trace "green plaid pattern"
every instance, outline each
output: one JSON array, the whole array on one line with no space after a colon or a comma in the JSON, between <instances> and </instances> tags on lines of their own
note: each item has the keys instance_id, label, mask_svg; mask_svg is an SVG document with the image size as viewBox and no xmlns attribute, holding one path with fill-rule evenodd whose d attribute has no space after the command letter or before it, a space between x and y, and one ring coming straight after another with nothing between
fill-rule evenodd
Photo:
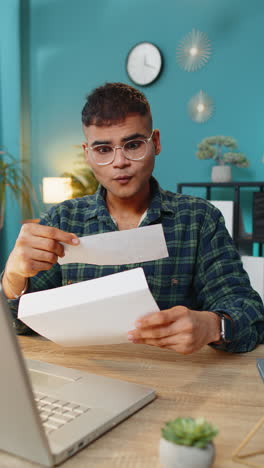
<instances>
[{"instance_id":1,"label":"green plaid pattern","mask_svg":"<svg viewBox=\"0 0 264 468\"><path fill-rule=\"evenodd\" d=\"M172 193L161 189L153 177L151 183L152 198L147 214L138 227L162 223L170 257L159 260L118 266L100 266L88 264L78 264L54 265L49 271L41 272L30 280L30 291L42 290L100 277L141 266L144 270L150 290L161 310L178 305L183 305L194 310L221 311L230 315L234 322L234 339L233 343L216 346L219 348L234 352L243 352L252 350L258 343L264 343L264 313L263 304L257 293L251 288L247 274L243 269L239 255L227 231L220 211L205 200L185 195ZM101 185L94 195L66 201L50 209L41 219L40 223L56 227L75 234L79 237L117 230L117 228L107 210L105 202L105 189ZM16 319L17 301L10 301L18 334L27 332L26 327Z\"/></svg>"}]
</instances>

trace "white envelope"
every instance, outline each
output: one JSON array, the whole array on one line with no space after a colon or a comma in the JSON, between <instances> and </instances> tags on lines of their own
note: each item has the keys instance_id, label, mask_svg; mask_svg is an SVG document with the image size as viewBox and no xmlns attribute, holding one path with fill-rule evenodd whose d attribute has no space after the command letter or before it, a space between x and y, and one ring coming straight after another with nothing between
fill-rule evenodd
<instances>
[{"instance_id":1,"label":"white envelope","mask_svg":"<svg viewBox=\"0 0 264 468\"><path fill-rule=\"evenodd\" d=\"M78 346L110 344L128 342L127 332L135 328L135 322L140 316L159 311L159 308L150 291L142 268L136 268L130 270L95 279L48 290L25 294L21 297L18 312L18 318L31 328L41 335L63 346Z\"/></svg>"},{"instance_id":2,"label":"white envelope","mask_svg":"<svg viewBox=\"0 0 264 468\"><path fill-rule=\"evenodd\" d=\"M168 252L164 235L162 224L157 224L128 230L116 231L86 236L80 238L80 244L77 246L72 246L63 243L64 246L65 256L58 259L58 263L62 265L69 263L84 263L100 265L117 265L139 263L158 259L168 257Z\"/></svg>"}]
</instances>

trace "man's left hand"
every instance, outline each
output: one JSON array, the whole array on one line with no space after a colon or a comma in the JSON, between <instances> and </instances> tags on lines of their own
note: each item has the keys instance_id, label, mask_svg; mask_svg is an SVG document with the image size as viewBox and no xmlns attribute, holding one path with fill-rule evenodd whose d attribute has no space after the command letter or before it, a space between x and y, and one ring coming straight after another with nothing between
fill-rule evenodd
<instances>
[{"instance_id":1,"label":"man's left hand","mask_svg":"<svg viewBox=\"0 0 264 468\"><path fill-rule=\"evenodd\" d=\"M220 319L218 315L212 312L206 311L195 311L183 306L176 306L169 309L157 312L141 318L135 322L136 329L128 332L128 339L134 343L146 344L163 348L174 350L181 354L190 354L197 351L205 345L212 342L217 342L220 338Z\"/></svg>"}]
</instances>

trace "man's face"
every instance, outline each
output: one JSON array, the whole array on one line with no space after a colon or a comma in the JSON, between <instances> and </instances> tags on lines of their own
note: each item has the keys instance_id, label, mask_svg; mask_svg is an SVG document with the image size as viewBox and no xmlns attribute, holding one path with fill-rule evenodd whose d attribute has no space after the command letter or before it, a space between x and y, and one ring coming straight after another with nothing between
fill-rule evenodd
<instances>
[{"instance_id":1,"label":"man's face","mask_svg":"<svg viewBox=\"0 0 264 468\"><path fill-rule=\"evenodd\" d=\"M121 199L132 199L136 196L144 195L149 188L149 182L154 166L155 155L159 154L161 149L159 131L154 129L153 137L147 145L147 152L145 158L138 160L130 160L126 159L121 149L116 149L115 158L113 162L107 165L101 166L96 164L90 151L84 147L86 158L94 173L98 181L106 188L108 195ZM113 146L118 145L123 146L128 140L139 139L148 139L151 134L148 117L135 114L130 114L123 122L109 126L98 126L92 125L83 128L89 147L101 144L105 144Z\"/></svg>"}]
</instances>

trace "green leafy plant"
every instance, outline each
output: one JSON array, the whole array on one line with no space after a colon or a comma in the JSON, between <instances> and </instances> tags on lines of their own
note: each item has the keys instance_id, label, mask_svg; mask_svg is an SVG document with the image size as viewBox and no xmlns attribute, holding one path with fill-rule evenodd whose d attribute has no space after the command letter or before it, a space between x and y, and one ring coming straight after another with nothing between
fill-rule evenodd
<instances>
[{"instance_id":1,"label":"green leafy plant","mask_svg":"<svg viewBox=\"0 0 264 468\"><path fill-rule=\"evenodd\" d=\"M237 143L233 138L224 136L212 136L204 139L197 145L197 149L196 156L200 159L211 159L215 160L216 164L220 165L231 164L238 167L248 167L249 163L246 157L243 153L236 152L237 147Z\"/></svg>"},{"instance_id":2,"label":"green leafy plant","mask_svg":"<svg viewBox=\"0 0 264 468\"><path fill-rule=\"evenodd\" d=\"M96 191L98 186L98 182L93 173L91 169L86 161L83 153L79 153L77 156L77 160L74 162L76 169L73 170L73 172L64 172L61 177L67 177L71 178L72 197L74 198L92 194Z\"/></svg>"},{"instance_id":3,"label":"green leafy plant","mask_svg":"<svg viewBox=\"0 0 264 468\"><path fill-rule=\"evenodd\" d=\"M200 448L205 448L212 440L218 433L218 429L214 426L209 423L203 418L196 418L198 419L178 417L174 420L167 422L163 428L161 429L162 437L167 440L175 444L189 446L194 446Z\"/></svg>"},{"instance_id":4,"label":"green leafy plant","mask_svg":"<svg viewBox=\"0 0 264 468\"><path fill-rule=\"evenodd\" d=\"M24 162L16 160L8 151L3 148L0 148L0 229L2 229L4 221L4 217L6 194L7 186L10 190L12 195L19 204L28 210L29 216L33 216L33 203L36 199L35 193L29 178L23 171L23 166Z\"/></svg>"}]
</instances>

